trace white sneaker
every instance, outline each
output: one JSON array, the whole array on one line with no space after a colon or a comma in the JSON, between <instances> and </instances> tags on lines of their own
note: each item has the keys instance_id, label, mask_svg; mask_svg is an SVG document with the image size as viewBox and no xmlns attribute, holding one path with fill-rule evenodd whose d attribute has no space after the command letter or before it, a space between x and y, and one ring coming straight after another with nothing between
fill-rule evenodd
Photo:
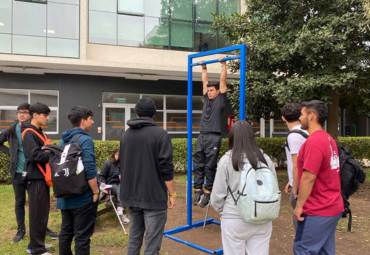
<instances>
[{"instance_id":1,"label":"white sneaker","mask_svg":"<svg viewBox=\"0 0 370 255\"><path fill-rule=\"evenodd\" d=\"M131 222L130 221L124 213L120 218L123 224L127 224Z\"/></svg>"},{"instance_id":2,"label":"white sneaker","mask_svg":"<svg viewBox=\"0 0 370 255\"><path fill-rule=\"evenodd\" d=\"M52 255L52 254L47 252L42 254L40 255Z\"/></svg>"},{"instance_id":3,"label":"white sneaker","mask_svg":"<svg viewBox=\"0 0 370 255\"><path fill-rule=\"evenodd\" d=\"M119 216L122 216L123 214L123 208L122 207L118 207L117 210Z\"/></svg>"}]
</instances>

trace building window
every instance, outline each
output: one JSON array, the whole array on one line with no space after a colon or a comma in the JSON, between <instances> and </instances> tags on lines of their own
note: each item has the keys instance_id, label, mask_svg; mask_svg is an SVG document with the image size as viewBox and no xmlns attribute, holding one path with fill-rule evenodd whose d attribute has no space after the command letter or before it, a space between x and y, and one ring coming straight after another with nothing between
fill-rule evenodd
<instances>
[{"instance_id":1,"label":"building window","mask_svg":"<svg viewBox=\"0 0 370 255\"><path fill-rule=\"evenodd\" d=\"M48 123L42 127L47 134L58 134L59 132L58 124L59 116L58 104L59 104L59 91L43 90L28 90L6 89L0 89L0 130L7 128L11 125L18 121L16 112L18 105L27 102L31 104L38 102L48 105L51 111L49 117Z\"/></svg>"},{"instance_id":2,"label":"building window","mask_svg":"<svg viewBox=\"0 0 370 255\"><path fill-rule=\"evenodd\" d=\"M47 0L16 0L14 1L26 2L41 3L42 3L46 4L47 2Z\"/></svg>"},{"instance_id":3,"label":"building window","mask_svg":"<svg viewBox=\"0 0 370 255\"><path fill-rule=\"evenodd\" d=\"M157 111L154 117L155 124L160 127L168 131L169 134L187 134L187 96L177 95L140 94L113 93L107 92L103 92L103 103L107 104L111 108L119 109L127 105L133 108L134 106L140 98L145 97L151 98L155 103ZM199 127L202 113L203 103L203 96L193 96L193 133L199 133ZM113 119L110 113L106 113L106 118L109 114L109 121L107 118L105 125L110 125L113 123L115 127L123 129L124 127L116 124L117 119ZM126 123L128 119L136 115L134 114L123 120L119 120L119 123ZM107 136L108 131L106 131L106 139L108 140L112 139L113 135ZM108 126L106 126L106 130L109 130Z\"/></svg>"},{"instance_id":4,"label":"building window","mask_svg":"<svg viewBox=\"0 0 370 255\"><path fill-rule=\"evenodd\" d=\"M79 0L47 0L49 1L35 0L30 1L22 0L0 0L0 53L9 53L27 55L62 57L75 58L79 58Z\"/></svg>"},{"instance_id":5,"label":"building window","mask_svg":"<svg viewBox=\"0 0 370 255\"><path fill-rule=\"evenodd\" d=\"M240 0L216 0L212 1L206 0L138 0L134 1L128 0L114 0L104 1L103 5L101 0L89 0L89 43L96 43L163 49L193 51L205 51L224 47L230 45L227 39L217 31L212 31L211 26L213 19L211 13L219 14L224 13L229 17L233 13L240 13Z\"/></svg>"}]
</instances>

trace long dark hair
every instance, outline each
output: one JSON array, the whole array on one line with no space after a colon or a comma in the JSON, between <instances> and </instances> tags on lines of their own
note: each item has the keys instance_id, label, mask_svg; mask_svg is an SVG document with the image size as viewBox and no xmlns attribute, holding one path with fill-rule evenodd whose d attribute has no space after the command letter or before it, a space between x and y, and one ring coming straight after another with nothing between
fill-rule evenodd
<instances>
[{"instance_id":1,"label":"long dark hair","mask_svg":"<svg viewBox=\"0 0 370 255\"><path fill-rule=\"evenodd\" d=\"M118 148L114 150L113 154L110 156L109 160L113 163L117 162L116 161L115 156L115 154L119 152L119 146Z\"/></svg>"},{"instance_id":2,"label":"long dark hair","mask_svg":"<svg viewBox=\"0 0 370 255\"><path fill-rule=\"evenodd\" d=\"M243 159L245 155L246 157L254 169L256 169L259 161L268 165L260 149L255 141L255 137L251 126L248 122L244 121L236 121L233 125L230 131L229 136L229 149L231 150L232 158L232 164L235 171L239 171L243 166Z\"/></svg>"}]
</instances>

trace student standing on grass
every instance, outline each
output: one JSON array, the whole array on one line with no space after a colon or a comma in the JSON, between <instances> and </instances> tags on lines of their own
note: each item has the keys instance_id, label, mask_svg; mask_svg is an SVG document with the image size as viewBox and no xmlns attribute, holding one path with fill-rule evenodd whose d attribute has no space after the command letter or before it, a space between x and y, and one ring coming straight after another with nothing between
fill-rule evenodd
<instances>
[{"instance_id":1,"label":"student standing on grass","mask_svg":"<svg viewBox=\"0 0 370 255\"><path fill-rule=\"evenodd\" d=\"M67 198L57 198L57 209L61 209L62 221L59 244L59 255L72 255L71 245L74 237L75 243L75 255L90 255L90 239L94 232L95 221L97 216L97 212L99 192L97 177L97 171L95 159L94 143L88 133L91 129L93 122L93 110L83 106L78 106L72 108L68 114L68 118L71 123L73 128L62 133L62 140L59 145L70 144L75 139L77 135L82 135L76 140L82 150L81 156L84 168L86 180L89 186L84 193Z\"/></svg>"},{"instance_id":2,"label":"student standing on grass","mask_svg":"<svg viewBox=\"0 0 370 255\"><path fill-rule=\"evenodd\" d=\"M44 146L44 142L32 131L22 132L28 128L35 130L40 136L45 136L41 127L46 125L49 118L50 109L47 105L40 103L36 103L30 106L29 111L31 118L31 123L27 122L22 122L21 128L23 139L23 146L25 158L25 162L23 175L27 180L27 188L29 203L29 214L30 242L27 248L34 254L50 254L46 252L45 237L47 229L47 224L49 216L50 204L50 189L47 185L44 176L38 166L41 166L45 172L45 164L49 162L51 155L50 153L40 149Z\"/></svg>"},{"instance_id":3,"label":"student standing on grass","mask_svg":"<svg viewBox=\"0 0 370 255\"><path fill-rule=\"evenodd\" d=\"M243 169L245 163L249 163L255 169L257 169L259 162L265 164L275 176L277 182L275 167L272 161L258 146L255 141L255 137L252 128L248 122L244 121L236 121L233 125L230 131L229 138L229 151L220 159L217 170L213 191L211 195L211 203L215 210L221 212L221 230L222 242L225 255L245 255L246 250L249 255L269 255L269 246L272 230L272 221L262 224L254 224L248 223L240 216L232 194L229 191L233 192L235 199L238 195L241 175L240 169Z\"/></svg>"},{"instance_id":4,"label":"student standing on grass","mask_svg":"<svg viewBox=\"0 0 370 255\"><path fill-rule=\"evenodd\" d=\"M303 103L302 114L300 118L301 124L301 128L308 131L309 135L306 141L301 147L298 156L297 163L298 167L299 193L294 214L298 221L296 235L293 247L295 255L318 254L335 254L335 235L336 227L344 209L343 199L341 193L340 167L338 149L335 141L323 128L328 115L328 111L327 107L323 102L316 100Z\"/></svg>"},{"instance_id":5,"label":"student standing on grass","mask_svg":"<svg viewBox=\"0 0 370 255\"><path fill-rule=\"evenodd\" d=\"M219 60L222 64L222 70L219 82L209 82L208 77L207 69L206 65L202 65L203 61L199 61L202 67L202 77L204 101L200 126L200 135L199 135L196 143L195 152L193 156L194 170L194 183L195 195L193 203L195 205L200 204L200 207L205 208L209 203L210 197L216 172L217 162L221 144L221 116L226 104L227 96L226 98L227 86L226 82L227 74L226 62L221 62L223 58L221 56ZM205 192L203 191L204 177L206 177Z\"/></svg>"},{"instance_id":6,"label":"student standing on grass","mask_svg":"<svg viewBox=\"0 0 370 255\"><path fill-rule=\"evenodd\" d=\"M158 255L161 247L165 224L167 220L167 209L173 209L176 204L176 195L174 183L173 154L173 150L171 140L167 132L156 125L153 119L156 112L156 108L153 99L142 97L135 106L135 111L138 118L134 118L127 121L129 128L121 137L119 154L121 170L120 198L122 207L129 207L130 223L130 234L127 255L139 255L143 240L145 237L145 250L143 254Z\"/></svg>"},{"instance_id":7,"label":"student standing on grass","mask_svg":"<svg viewBox=\"0 0 370 255\"><path fill-rule=\"evenodd\" d=\"M17 223L17 234L13 239L13 243L17 243L21 241L26 234L25 219L25 209L26 197L27 183L22 177L25 160L21 130L21 124L24 122L29 122L30 118L29 110L30 106L28 103L22 103L17 108L17 116L18 122L13 124L8 128L0 132L0 150L4 153L10 156L11 160L9 164L9 170L10 174L15 197L15 212ZM57 239L59 235L53 232L48 227L45 233L53 239ZM8 141L9 147L8 147L3 144Z\"/></svg>"},{"instance_id":8,"label":"student standing on grass","mask_svg":"<svg viewBox=\"0 0 370 255\"><path fill-rule=\"evenodd\" d=\"M298 196L298 182L297 159L298 153L301 146L306 141L306 137L302 134L297 132L303 132L308 136L308 132L301 129L301 124L299 118L301 114L302 105L297 103L287 103L281 110L282 115L282 119L286 124L290 132L293 132L288 135L286 143L289 146L285 146L285 150L287 159L287 168L289 180L285 188L285 192L290 194L290 200L293 210L295 209L296 205L296 200ZM293 223L296 230L297 227L297 219L293 214ZM292 133L296 132L298 133Z\"/></svg>"}]
</instances>

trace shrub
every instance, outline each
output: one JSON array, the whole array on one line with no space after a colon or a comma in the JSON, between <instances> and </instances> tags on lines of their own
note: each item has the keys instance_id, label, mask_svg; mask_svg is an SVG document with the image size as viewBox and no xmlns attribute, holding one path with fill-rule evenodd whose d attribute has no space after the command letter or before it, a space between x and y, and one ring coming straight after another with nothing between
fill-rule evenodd
<instances>
[{"instance_id":1,"label":"shrub","mask_svg":"<svg viewBox=\"0 0 370 255\"><path fill-rule=\"evenodd\" d=\"M339 137L339 142L344 146L350 149L351 152L356 159L360 161L366 159L370 159L370 137ZM175 172L187 172L187 139L183 138L172 138L173 150L173 159ZM285 141L285 138L261 138L257 137L256 141L260 148L275 161L279 161L281 157L281 148ZM95 147L95 152L97 168L100 171L104 163L119 145L119 141L103 141L97 140L94 141ZM0 152L0 181L4 181L10 183L10 176L6 165L10 162L10 157ZM223 156L228 149L228 139L222 139L219 158ZM192 139L193 153L195 148L196 138ZM53 141L53 144L58 144L60 141Z\"/></svg>"}]
</instances>

